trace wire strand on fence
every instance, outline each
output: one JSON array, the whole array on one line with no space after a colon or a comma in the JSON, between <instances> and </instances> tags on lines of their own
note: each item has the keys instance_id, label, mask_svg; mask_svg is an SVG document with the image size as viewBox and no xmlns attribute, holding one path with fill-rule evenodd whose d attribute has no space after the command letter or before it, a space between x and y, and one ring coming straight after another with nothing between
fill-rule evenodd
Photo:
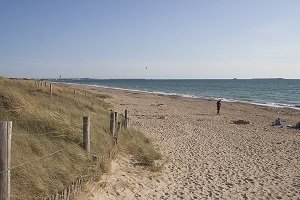
<instances>
[{"instance_id":1,"label":"wire strand on fence","mask_svg":"<svg viewBox=\"0 0 300 200\"><path fill-rule=\"evenodd\" d=\"M49 138L41 137L37 138L40 139L38 140L45 143L43 144L47 144L52 143L57 141L61 141L63 138L63 140L67 138L63 137L60 137L50 136L52 140L50 142ZM13 141L11 141L13 149L14 148L18 146L17 143L16 143ZM43 148L40 149L44 150Z\"/></svg>"},{"instance_id":2,"label":"wire strand on fence","mask_svg":"<svg viewBox=\"0 0 300 200\"><path fill-rule=\"evenodd\" d=\"M35 134L27 133L13 134L11 135L14 136L24 136L28 135L32 136L36 136L49 135L54 133L58 133L62 132L66 130L70 130L70 128L65 128L63 129L54 131L42 133ZM75 129L77 129L76 127Z\"/></svg>"},{"instance_id":3,"label":"wire strand on fence","mask_svg":"<svg viewBox=\"0 0 300 200\"><path fill-rule=\"evenodd\" d=\"M27 161L17 165L13 166L8 169L1 171L0 174L1 174L7 171L20 167L32 162L37 161L43 160L47 158L57 154L61 152L71 148L71 147L75 147L73 146L84 144L82 143L86 141L83 141L79 143L75 143L69 147L58 150L54 152L38 158L30 160L31 161Z\"/></svg>"},{"instance_id":4,"label":"wire strand on fence","mask_svg":"<svg viewBox=\"0 0 300 200\"><path fill-rule=\"evenodd\" d=\"M22 136L42 136L49 135L49 137L54 138L65 137L69 136L65 134L56 135L46 134L42 135L30 134L17 134L15 135Z\"/></svg>"},{"instance_id":5,"label":"wire strand on fence","mask_svg":"<svg viewBox=\"0 0 300 200\"><path fill-rule=\"evenodd\" d=\"M37 134L31 133L23 133L15 134L11 134L12 137L17 136L40 136L49 135L62 132L66 130L70 130L70 128L65 128L63 129L54 131L42 133ZM75 127L74 129L80 129L79 127ZM4 137L4 135L0 135L0 138Z\"/></svg>"}]
</instances>

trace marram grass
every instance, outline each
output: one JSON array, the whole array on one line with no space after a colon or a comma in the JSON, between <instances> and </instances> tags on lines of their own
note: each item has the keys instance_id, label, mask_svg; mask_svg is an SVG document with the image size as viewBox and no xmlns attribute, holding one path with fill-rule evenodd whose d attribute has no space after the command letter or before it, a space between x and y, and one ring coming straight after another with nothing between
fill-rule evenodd
<instances>
[{"instance_id":1,"label":"marram grass","mask_svg":"<svg viewBox=\"0 0 300 200\"><path fill-rule=\"evenodd\" d=\"M49 82L46 87L43 82L38 88L33 80L13 80L0 77L0 121L8 120L13 122L13 127L11 161L11 199L32 199L46 196L63 189L78 177L84 173L93 163L90 156L94 154L104 156L99 168L95 175L100 177L103 172L109 170L110 161L107 157L113 141L109 133L109 114L110 106L104 100L110 96L92 91L84 91L76 88L76 96L74 99L74 88L57 84L53 84L53 93L52 98L49 98ZM148 139L141 134L130 128L120 139L120 148L125 150L126 153L135 155L137 162L143 165L153 167L154 160L159 159L161 155L155 151ZM90 116L91 118L91 155L87 155L82 148L82 116Z\"/></svg>"}]
</instances>

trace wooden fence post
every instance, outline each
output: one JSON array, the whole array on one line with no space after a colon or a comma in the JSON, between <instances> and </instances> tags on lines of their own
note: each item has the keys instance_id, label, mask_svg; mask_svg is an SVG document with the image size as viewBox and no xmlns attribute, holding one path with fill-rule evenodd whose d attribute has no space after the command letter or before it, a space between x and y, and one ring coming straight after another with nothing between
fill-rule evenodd
<instances>
[{"instance_id":1,"label":"wooden fence post","mask_svg":"<svg viewBox=\"0 0 300 200\"><path fill-rule=\"evenodd\" d=\"M9 200L10 198L10 170L11 150L11 142L12 126L12 122L10 121L1 121L0 124L0 175L0 200Z\"/></svg>"},{"instance_id":2,"label":"wooden fence post","mask_svg":"<svg viewBox=\"0 0 300 200\"><path fill-rule=\"evenodd\" d=\"M119 113L115 112L115 117L114 115L115 119L115 125L116 129L115 127L116 131L117 129L118 122L117 124L118 120L118 114Z\"/></svg>"},{"instance_id":3,"label":"wooden fence post","mask_svg":"<svg viewBox=\"0 0 300 200\"><path fill-rule=\"evenodd\" d=\"M84 117L83 118L83 147L86 152L87 150L87 153L90 153L90 117L88 116Z\"/></svg>"},{"instance_id":4,"label":"wooden fence post","mask_svg":"<svg viewBox=\"0 0 300 200\"><path fill-rule=\"evenodd\" d=\"M115 112L112 111L110 117L110 132L113 137L115 134Z\"/></svg>"},{"instance_id":5,"label":"wooden fence post","mask_svg":"<svg viewBox=\"0 0 300 200\"><path fill-rule=\"evenodd\" d=\"M74 98L76 98L76 90L74 89L73 95L74 93Z\"/></svg>"},{"instance_id":6,"label":"wooden fence post","mask_svg":"<svg viewBox=\"0 0 300 200\"><path fill-rule=\"evenodd\" d=\"M51 99L52 95L52 84L50 84L50 89L49 96Z\"/></svg>"},{"instance_id":7,"label":"wooden fence post","mask_svg":"<svg viewBox=\"0 0 300 200\"><path fill-rule=\"evenodd\" d=\"M121 124L123 123L119 122L117 124L117 130L120 130L122 125Z\"/></svg>"},{"instance_id":8,"label":"wooden fence post","mask_svg":"<svg viewBox=\"0 0 300 200\"><path fill-rule=\"evenodd\" d=\"M124 123L125 129L128 128L129 122L128 116L128 112L129 111L125 110L125 125Z\"/></svg>"}]
</instances>

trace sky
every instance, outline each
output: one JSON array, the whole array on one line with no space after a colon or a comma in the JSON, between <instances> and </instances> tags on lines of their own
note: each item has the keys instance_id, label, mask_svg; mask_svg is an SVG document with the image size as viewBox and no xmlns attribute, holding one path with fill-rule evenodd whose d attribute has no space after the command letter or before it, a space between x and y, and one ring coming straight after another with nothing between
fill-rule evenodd
<instances>
[{"instance_id":1,"label":"sky","mask_svg":"<svg viewBox=\"0 0 300 200\"><path fill-rule=\"evenodd\" d=\"M56 78L60 75L64 78L78 78L82 77L108 79L113 78L181 79L274 78L300 78L300 1L295 0L138 0L40 0L0 0L0 76L35 78Z\"/></svg>"}]
</instances>

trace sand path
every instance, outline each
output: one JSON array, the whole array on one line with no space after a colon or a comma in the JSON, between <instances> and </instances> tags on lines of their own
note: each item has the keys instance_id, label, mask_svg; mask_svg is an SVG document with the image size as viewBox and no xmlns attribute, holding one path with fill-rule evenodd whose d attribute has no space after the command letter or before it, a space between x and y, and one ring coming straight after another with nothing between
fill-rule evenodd
<instances>
[{"instance_id":1,"label":"sand path","mask_svg":"<svg viewBox=\"0 0 300 200\"><path fill-rule=\"evenodd\" d=\"M300 199L300 131L283 128L276 128L269 125L271 121L278 117L285 120L290 124L300 121L300 111L286 109L272 108L236 103L222 103L221 116L216 116L216 102L170 96L104 89L99 90L112 96L108 101L112 104L117 111L122 112L128 108L132 127L142 131L152 139L168 161L165 165L162 174L154 174L140 168L133 167L128 158L120 157L114 162L111 174L106 175L101 181L88 188L85 195L79 198L86 199ZM230 122L239 119L247 120L251 123L247 125L237 125Z\"/></svg>"}]
</instances>

